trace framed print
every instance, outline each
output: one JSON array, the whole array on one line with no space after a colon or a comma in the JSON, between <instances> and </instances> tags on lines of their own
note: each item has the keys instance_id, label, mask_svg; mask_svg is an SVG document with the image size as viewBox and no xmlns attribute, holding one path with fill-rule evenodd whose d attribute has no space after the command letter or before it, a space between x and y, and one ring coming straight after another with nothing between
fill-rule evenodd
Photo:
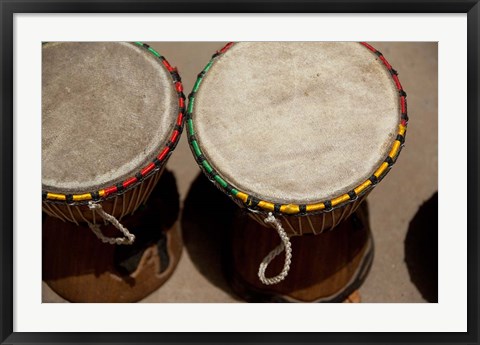
<instances>
[{"instance_id":1,"label":"framed print","mask_svg":"<svg viewBox=\"0 0 480 345\"><path fill-rule=\"evenodd\" d=\"M82 3L2 1L2 16L1 235L1 342L5 344L38 343L264 343L370 343L377 342L478 344L478 98L478 5L477 1L423 2L354 1L293 3L111 2Z\"/></svg>"}]
</instances>

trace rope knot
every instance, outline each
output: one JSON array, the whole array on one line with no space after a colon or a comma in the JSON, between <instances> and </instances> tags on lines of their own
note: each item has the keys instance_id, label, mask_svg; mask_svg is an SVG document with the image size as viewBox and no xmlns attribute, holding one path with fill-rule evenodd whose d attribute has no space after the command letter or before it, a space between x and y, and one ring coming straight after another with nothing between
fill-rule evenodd
<instances>
[{"instance_id":1,"label":"rope knot","mask_svg":"<svg viewBox=\"0 0 480 345\"><path fill-rule=\"evenodd\" d=\"M97 203L95 203L91 201L89 201L88 204L89 209L92 210L100 209L101 207L101 205Z\"/></svg>"},{"instance_id":2,"label":"rope knot","mask_svg":"<svg viewBox=\"0 0 480 345\"><path fill-rule=\"evenodd\" d=\"M267 223L274 223L276 219L273 215L272 212L269 212L268 215L268 217L264 219L264 222Z\"/></svg>"}]
</instances>

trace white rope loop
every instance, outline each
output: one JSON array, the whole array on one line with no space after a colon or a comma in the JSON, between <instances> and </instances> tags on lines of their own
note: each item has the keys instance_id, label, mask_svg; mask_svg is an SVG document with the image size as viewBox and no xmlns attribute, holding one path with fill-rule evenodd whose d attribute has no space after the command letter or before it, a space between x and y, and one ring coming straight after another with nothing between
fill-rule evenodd
<instances>
[{"instance_id":1,"label":"white rope loop","mask_svg":"<svg viewBox=\"0 0 480 345\"><path fill-rule=\"evenodd\" d=\"M289 237L283 228L280 221L274 217L270 211L268 217L264 219L264 223L272 223L277 231L282 241L283 242L270 252L262 261L259 267L258 276L261 282L266 285L271 285L276 284L284 280L288 274L290 267L292 255L291 243ZM273 259L285 250L285 258L284 265L282 270L277 276L269 278L265 278L265 272L268 266Z\"/></svg>"},{"instance_id":2,"label":"white rope loop","mask_svg":"<svg viewBox=\"0 0 480 345\"><path fill-rule=\"evenodd\" d=\"M119 245L124 244L128 245L133 243L135 239L135 235L131 234L115 217L105 212L100 204L90 201L88 204L89 209L98 214L105 220L111 223L112 225L123 233L125 237L121 238L113 238L107 237L102 233L100 229L100 225L88 222L89 227L100 240L104 243L115 244Z\"/></svg>"}]
</instances>

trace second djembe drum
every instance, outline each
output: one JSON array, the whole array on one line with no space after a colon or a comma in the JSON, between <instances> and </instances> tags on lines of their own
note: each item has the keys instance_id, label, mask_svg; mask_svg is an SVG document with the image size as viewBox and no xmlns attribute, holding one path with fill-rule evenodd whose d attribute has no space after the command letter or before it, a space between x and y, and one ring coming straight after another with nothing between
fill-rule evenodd
<instances>
[{"instance_id":1,"label":"second djembe drum","mask_svg":"<svg viewBox=\"0 0 480 345\"><path fill-rule=\"evenodd\" d=\"M180 235L174 224L178 208L178 195L172 175L162 174L167 160L177 144L183 127L184 97L179 74L164 57L146 44L119 42L60 42L43 44L42 51L42 166L43 211L47 214L43 226L43 278L55 291L68 300L80 302L127 302L139 300L163 284L173 271L180 257L182 245Z\"/></svg>"},{"instance_id":2,"label":"second djembe drum","mask_svg":"<svg viewBox=\"0 0 480 345\"><path fill-rule=\"evenodd\" d=\"M404 142L407 123L406 95L395 71L381 53L366 43L338 42L244 42L227 45L215 55L199 75L189 99L187 122L189 142L197 162L207 176L252 217L237 217L233 229L224 229L231 234L229 275L234 288L244 298L251 301L337 302L345 300L358 289L368 273L373 258L373 245L368 223L365 197L385 176L397 159Z\"/></svg>"}]
</instances>

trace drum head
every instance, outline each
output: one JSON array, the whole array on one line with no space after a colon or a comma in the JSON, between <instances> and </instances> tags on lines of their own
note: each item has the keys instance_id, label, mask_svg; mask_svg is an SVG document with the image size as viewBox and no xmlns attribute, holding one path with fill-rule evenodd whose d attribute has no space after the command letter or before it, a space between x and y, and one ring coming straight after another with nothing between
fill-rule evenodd
<instances>
[{"instance_id":1,"label":"drum head","mask_svg":"<svg viewBox=\"0 0 480 345\"><path fill-rule=\"evenodd\" d=\"M394 71L380 53L359 43L293 42L243 42L230 45L214 58L200 75L190 102L191 119L189 126L193 151L202 167L210 174L218 174L216 181L228 192L245 201L245 195L277 204L309 204L332 199L347 193L368 179L381 167L391 151L400 127L403 135L405 123L401 124L403 92ZM388 170L384 168L378 177Z\"/></svg>"},{"instance_id":2,"label":"drum head","mask_svg":"<svg viewBox=\"0 0 480 345\"><path fill-rule=\"evenodd\" d=\"M142 44L114 42L110 43L46 43L42 49L42 179L43 189L55 193L74 193L89 192L113 185L135 175L155 158L167 143L174 129L179 112L179 93L175 88L175 81L160 55Z\"/></svg>"}]
</instances>

